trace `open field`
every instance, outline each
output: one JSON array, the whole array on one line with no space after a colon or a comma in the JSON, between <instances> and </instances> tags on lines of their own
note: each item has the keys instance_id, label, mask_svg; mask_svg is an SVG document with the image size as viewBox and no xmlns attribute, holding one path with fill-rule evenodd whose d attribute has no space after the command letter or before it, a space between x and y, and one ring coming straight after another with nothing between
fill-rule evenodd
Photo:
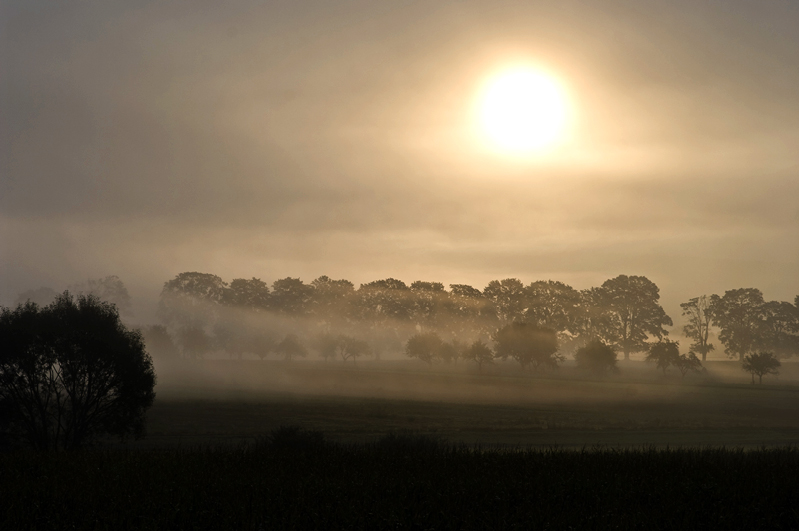
<instances>
[{"instance_id":1,"label":"open field","mask_svg":"<svg viewBox=\"0 0 799 531\"><path fill-rule=\"evenodd\" d=\"M799 390L793 365L787 363L780 380L771 379L769 384L751 386L733 363L710 363L709 375L681 378L673 373L664 378L649 365L638 362L623 364L621 374L601 380L585 379L568 366L553 374L535 375L522 373L510 365L481 372L465 366L428 368L418 363L384 362L360 363L357 367L345 364L218 361L204 361L160 367L156 402L148 415L148 437L132 446L149 447L247 441L285 424L323 431L330 439L345 442L367 442L393 430L408 430L466 444L579 447L600 445L619 446L730 446L753 447L796 444L799 440Z\"/></svg>"}]
</instances>

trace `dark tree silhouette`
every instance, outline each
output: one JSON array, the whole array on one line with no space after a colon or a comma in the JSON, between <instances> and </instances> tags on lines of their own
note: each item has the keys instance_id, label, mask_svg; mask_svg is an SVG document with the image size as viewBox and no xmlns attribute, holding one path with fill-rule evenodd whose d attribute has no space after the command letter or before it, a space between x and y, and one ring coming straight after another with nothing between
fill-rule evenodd
<instances>
[{"instance_id":1,"label":"dark tree silhouette","mask_svg":"<svg viewBox=\"0 0 799 531\"><path fill-rule=\"evenodd\" d=\"M151 357L147 354L140 332L124 327L115 306L90 295L74 298L65 291L51 305L41 308L32 303L18 306L13 310L5 308L0 313L0 410L5 418L1 424L38 449L70 449L80 447L99 435L129 436L140 437L143 433L145 412L153 403L155 378Z\"/></svg>"},{"instance_id":2,"label":"dark tree silhouette","mask_svg":"<svg viewBox=\"0 0 799 531\"><path fill-rule=\"evenodd\" d=\"M354 363L359 357L371 355L371 350L367 342L344 334L337 336L336 346L336 350L344 362L351 359Z\"/></svg>"},{"instance_id":3,"label":"dark tree silhouette","mask_svg":"<svg viewBox=\"0 0 799 531\"><path fill-rule=\"evenodd\" d=\"M617 355L612 346L606 344L598 339L594 339L584 346L578 349L575 354L575 360L579 368L596 375L603 375L608 372L614 372L618 371L617 364Z\"/></svg>"},{"instance_id":4,"label":"dark tree silhouette","mask_svg":"<svg viewBox=\"0 0 799 531\"><path fill-rule=\"evenodd\" d=\"M662 326L674 324L658 303L659 297L659 288L646 277L621 275L603 283L600 293L599 303L612 314L619 346L624 353L624 359L628 360L631 353L645 351L648 345L646 339L650 335L660 339L669 334Z\"/></svg>"},{"instance_id":5,"label":"dark tree silhouette","mask_svg":"<svg viewBox=\"0 0 799 531\"><path fill-rule=\"evenodd\" d=\"M274 350L278 354L283 356L286 361L290 361L296 357L303 357L307 356L307 349L301 342L297 335L293 334L287 334L281 342L277 344Z\"/></svg>"},{"instance_id":6,"label":"dark tree silhouette","mask_svg":"<svg viewBox=\"0 0 799 531\"><path fill-rule=\"evenodd\" d=\"M254 277L250 279L234 279L230 284L227 294L226 302L231 305L256 311L261 311L269 309L270 305L270 293L268 285L260 279Z\"/></svg>"},{"instance_id":7,"label":"dark tree silhouette","mask_svg":"<svg viewBox=\"0 0 799 531\"><path fill-rule=\"evenodd\" d=\"M712 314L710 304L710 298L704 295L690 299L687 303L681 303L682 315L687 318L687 322L683 328L684 335L693 341L690 347L690 352L701 355L702 362L706 361L707 354L715 349L714 345L708 341L709 333L712 321Z\"/></svg>"},{"instance_id":8,"label":"dark tree silhouette","mask_svg":"<svg viewBox=\"0 0 799 531\"><path fill-rule=\"evenodd\" d=\"M148 351L154 357L158 359L176 359L180 357L180 353L176 344L168 332L166 327L162 325L152 325L144 328L142 332L145 343Z\"/></svg>"},{"instance_id":9,"label":"dark tree silhouette","mask_svg":"<svg viewBox=\"0 0 799 531\"><path fill-rule=\"evenodd\" d=\"M762 308L763 316L763 323L762 332L757 343L760 348L773 352L779 358L788 358L799 352L799 310L789 302L771 301L765 303Z\"/></svg>"},{"instance_id":10,"label":"dark tree silhouette","mask_svg":"<svg viewBox=\"0 0 799 531\"><path fill-rule=\"evenodd\" d=\"M215 275L195 272L184 272L164 284L160 297L158 312L161 318L167 326L175 328L202 328L212 323L218 312L218 305L229 299L228 286L220 277Z\"/></svg>"},{"instance_id":11,"label":"dark tree silhouette","mask_svg":"<svg viewBox=\"0 0 799 531\"><path fill-rule=\"evenodd\" d=\"M404 282L391 278L374 281L360 286L357 293L357 303L359 310L359 315L362 320L373 323L383 323L388 320L409 321L412 314L412 307L409 287Z\"/></svg>"},{"instance_id":12,"label":"dark tree silhouette","mask_svg":"<svg viewBox=\"0 0 799 531\"><path fill-rule=\"evenodd\" d=\"M752 288L743 288L726 291L722 297L711 295L711 308L713 323L721 329L719 339L725 346L725 352L731 357L737 357L741 362L745 355L756 349L758 340L764 333L764 299L760 290Z\"/></svg>"},{"instance_id":13,"label":"dark tree silhouette","mask_svg":"<svg viewBox=\"0 0 799 531\"><path fill-rule=\"evenodd\" d=\"M573 288L561 282L548 280L533 282L526 289L529 306L527 313L527 320L553 329L560 334L567 333L571 335L576 335L578 331L579 314L582 308L582 298L579 292Z\"/></svg>"},{"instance_id":14,"label":"dark tree silhouette","mask_svg":"<svg viewBox=\"0 0 799 531\"><path fill-rule=\"evenodd\" d=\"M509 278L500 281L494 280L490 282L483 291L483 296L493 304L498 320L503 323L525 320L528 305L527 296L527 292L522 282L515 278Z\"/></svg>"},{"instance_id":15,"label":"dark tree silhouette","mask_svg":"<svg viewBox=\"0 0 799 531\"><path fill-rule=\"evenodd\" d=\"M298 278L287 277L273 282L271 298L273 310L283 314L296 317L304 315L309 311L313 292L313 287L305 284Z\"/></svg>"},{"instance_id":16,"label":"dark tree silhouette","mask_svg":"<svg viewBox=\"0 0 799 531\"><path fill-rule=\"evenodd\" d=\"M756 374L759 378L759 383L762 384L762 376L772 374L778 374L781 364L774 354L770 352L760 352L747 355L743 358L742 369L752 375L752 384L754 384L754 377Z\"/></svg>"},{"instance_id":17,"label":"dark tree silhouette","mask_svg":"<svg viewBox=\"0 0 799 531\"><path fill-rule=\"evenodd\" d=\"M425 333L413 335L407 342L405 350L406 355L411 358L415 358L432 365L433 361L438 358L441 349L444 342L437 333Z\"/></svg>"},{"instance_id":18,"label":"dark tree silhouette","mask_svg":"<svg viewBox=\"0 0 799 531\"><path fill-rule=\"evenodd\" d=\"M692 352L680 355L674 364L677 369L683 378L690 372L699 372L703 370L702 364L698 357Z\"/></svg>"},{"instance_id":19,"label":"dark tree silhouette","mask_svg":"<svg viewBox=\"0 0 799 531\"><path fill-rule=\"evenodd\" d=\"M449 293L445 291L443 283L433 282L415 281L410 285L411 297L411 311L412 319L420 326L424 329L430 329L439 328L441 323L439 321L446 310L449 297Z\"/></svg>"},{"instance_id":20,"label":"dark tree silhouette","mask_svg":"<svg viewBox=\"0 0 799 531\"><path fill-rule=\"evenodd\" d=\"M328 322L335 322L340 323L345 322L352 316L355 293L354 285L350 281L342 279L334 280L326 276L322 276L311 282L313 290L310 312L317 317Z\"/></svg>"},{"instance_id":21,"label":"dark tree silhouette","mask_svg":"<svg viewBox=\"0 0 799 531\"><path fill-rule=\"evenodd\" d=\"M450 284L450 291L448 303L450 321L448 325L451 334L458 337L467 338L483 335L488 335L496 329L496 313L491 302L486 299L478 289L468 285L458 284Z\"/></svg>"},{"instance_id":22,"label":"dark tree silhouette","mask_svg":"<svg viewBox=\"0 0 799 531\"><path fill-rule=\"evenodd\" d=\"M539 326L531 323L521 322L514 322L498 330L494 335L496 357L505 360L510 357L516 361L524 368L530 365L533 369L544 368L556 368L563 358L557 354L558 348L557 334L553 329Z\"/></svg>"},{"instance_id":23,"label":"dark tree silhouette","mask_svg":"<svg viewBox=\"0 0 799 531\"><path fill-rule=\"evenodd\" d=\"M646 358L646 362L656 362L656 368L661 370L665 373L670 366L676 365L680 362L679 343L675 341L671 341L666 339L650 345L649 351Z\"/></svg>"},{"instance_id":24,"label":"dark tree silhouette","mask_svg":"<svg viewBox=\"0 0 799 531\"><path fill-rule=\"evenodd\" d=\"M582 302L576 316L578 338L585 344L595 339L599 339L610 345L617 345L619 340L619 330L615 313L606 306L606 292L601 288L593 287L580 292Z\"/></svg>"},{"instance_id":25,"label":"dark tree silhouette","mask_svg":"<svg viewBox=\"0 0 799 531\"><path fill-rule=\"evenodd\" d=\"M490 347L483 342L482 340L478 339L471 344L467 349L465 349L462 356L464 360L473 361L478 364L479 369L482 369L483 364L493 364L494 354Z\"/></svg>"}]
</instances>

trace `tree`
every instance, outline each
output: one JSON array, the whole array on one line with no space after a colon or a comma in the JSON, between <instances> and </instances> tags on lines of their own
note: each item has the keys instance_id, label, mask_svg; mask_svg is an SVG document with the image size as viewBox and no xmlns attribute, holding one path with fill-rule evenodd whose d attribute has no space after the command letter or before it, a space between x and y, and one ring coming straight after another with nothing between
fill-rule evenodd
<instances>
[{"instance_id":1,"label":"tree","mask_svg":"<svg viewBox=\"0 0 799 531\"><path fill-rule=\"evenodd\" d=\"M598 339L594 339L584 346L578 349L575 354L575 360L579 368L596 375L602 375L608 372L617 372L617 355L612 346L606 344Z\"/></svg>"},{"instance_id":2,"label":"tree","mask_svg":"<svg viewBox=\"0 0 799 531\"><path fill-rule=\"evenodd\" d=\"M462 355L463 359L469 361L473 361L477 363L480 370L482 369L483 364L493 364L494 354L490 347L483 342L482 340L478 339L471 344L467 349L465 349Z\"/></svg>"},{"instance_id":3,"label":"tree","mask_svg":"<svg viewBox=\"0 0 799 531\"><path fill-rule=\"evenodd\" d=\"M323 333L316 337L315 341L313 343L320 356L327 362L330 359L335 360L339 343L339 337L335 335L327 333Z\"/></svg>"},{"instance_id":4,"label":"tree","mask_svg":"<svg viewBox=\"0 0 799 531\"><path fill-rule=\"evenodd\" d=\"M762 307L763 324L761 334L756 342L760 348L773 352L779 358L787 358L799 352L799 312L796 307L788 302L768 301Z\"/></svg>"},{"instance_id":5,"label":"tree","mask_svg":"<svg viewBox=\"0 0 799 531\"><path fill-rule=\"evenodd\" d=\"M219 276L196 272L184 272L164 284L160 297L158 312L167 326L174 328L204 328L211 325L218 312L218 305L229 299L228 286Z\"/></svg>"},{"instance_id":6,"label":"tree","mask_svg":"<svg viewBox=\"0 0 799 531\"><path fill-rule=\"evenodd\" d=\"M702 364L698 357L692 352L680 355L674 363L675 366L683 378L685 377L688 372L699 372L703 370Z\"/></svg>"},{"instance_id":7,"label":"tree","mask_svg":"<svg viewBox=\"0 0 799 531\"><path fill-rule=\"evenodd\" d=\"M272 308L280 313L292 316L300 316L304 315L308 312L313 292L313 287L305 284L298 278L287 277L273 282L271 298L272 304Z\"/></svg>"},{"instance_id":8,"label":"tree","mask_svg":"<svg viewBox=\"0 0 799 531\"><path fill-rule=\"evenodd\" d=\"M436 333L431 332L429 333L417 334L413 336L406 342L405 353L408 357L418 359L432 366L433 361L437 358L444 342Z\"/></svg>"},{"instance_id":9,"label":"tree","mask_svg":"<svg viewBox=\"0 0 799 531\"><path fill-rule=\"evenodd\" d=\"M270 294L268 285L260 279L254 277L248 280L240 278L232 280L227 291L227 303L233 306L244 308L256 311L262 311L270 308Z\"/></svg>"},{"instance_id":10,"label":"tree","mask_svg":"<svg viewBox=\"0 0 799 531\"><path fill-rule=\"evenodd\" d=\"M2 422L12 434L20 437L34 447L43 450L77 448L102 435L141 437L144 431L144 414L154 400L155 375L151 357L147 354L141 333L125 327L115 306L92 295L80 295L76 299L65 291L51 304L42 308L31 302L12 309L4 308L0 312L0 410L3 416Z\"/></svg>"},{"instance_id":11,"label":"tree","mask_svg":"<svg viewBox=\"0 0 799 531\"><path fill-rule=\"evenodd\" d=\"M443 342L439 350L438 356L444 363L448 364L457 361L460 356L461 344L456 340L449 342Z\"/></svg>"},{"instance_id":12,"label":"tree","mask_svg":"<svg viewBox=\"0 0 799 531\"><path fill-rule=\"evenodd\" d=\"M656 368L661 370L665 373L669 366L676 365L680 363L679 343L675 341L663 340L652 344L649 349L646 359L647 362L656 362Z\"/></svg>"},{"instance_id":13,"label":"tree","mask_svg":"<svg viewBox=\"0 0 799 531\"><path fill-rule=\"evenodd\" d=\"M283 355L286 361L290 361L295 357L303 357L307 356L307 349L296 335L291 333L286 335L282 341L276 345L275 350L279 355Z\"/></svg>"},{"instance_id":14,"label":"tree","mask_svg":"<svg viewBox=\"0 0 799 531\"><path fill-rule=\"evenodd\" d=\"M344 279L334 280L326 276L321 276L310 283L313 288L311 306L311 313L324 320L328 323L345 321L351 316L352 310L352 305L355 293L354 286L350 281Z\"/></svg>"},{"instance_id":15,"label":"tree","mask_svg":"<svg viewBox=\"0 0 799 531\"><path fill-rule=\"evenodd\" d=\"M705 362L707 354L715 349L714 345L708 342L709 333L712 320L712 316L710 300L705 294L691 299L685 303L681 303L682 315L687 318L687 322L683 328L684 335L693 341L690 347L690 352L698 354L702 356L702 362Z\"/></svg>"},{"instance_id":16,"label":"tree","mask_svg":"<svg viewBox=\"0 0 799 531\"><path fill-rule=\"evenodd\" d=\"M463 284L450 284L450 292L448 300L448 312L451 319L447 326L454 336L466 338L489 334L496 329L496 313L491 304L482 294L479 289Z\"/></svg>"},{"instance_id":17,"label":"tree","mask_svg":"<svg viewBox=\"0 0 799 531\"><path fill-rule=\"evenodd\" d=\"M99 279L90 279L86 283L74 285L69 289L73 292L82 293L88 295L95 295L101 300L109 302L116 306L121 315L126 316L132 315L132 307L131 298L126 287L120 278L116 274Z\"/></svg>"},{"instance_id":18,"label":"tree","mask_svg":"<svg viewBox=\"0 0 799 531\"><path fill-rule=\"evenodd\" d=\"M211 337L207 334L203 328L194 326L189 326L180 329L178 335L179 343L181 347L181 351L184 358L195 359L203 358L212 348L213 342Z\"/></svg>"},{"instance_id":19,"label":"tree","mask_svg":"<svg viewBox=\"0 0 799 531\"><path fill-rule=\"evenodd\" d=\"M496 356L504 360L510 357L519 363L523 368L530 366L534 369L541 367L557 368L558 364L564 359L557 354L558 348L558 342L556 332L552 329L525 322L514 322L498 330L494 335L495 348Z\"/></svg>"},{"instance_id":20,"label":"tree","mask_svg":"<svg viewBox=\"0 0 799 531\"><path fill-rule=\"evenodd\" d=\"M176 359L180 357L180 353L177 346L168 332L166 327L162 325L152 325L144 328L142 332L146 347L148 351L154 358L163 359Z\"/></svg>"},{"instance_id":21,"label":"tree","mask_svg":"<svg viewBox=\"0 0 799 531\"><path fill-rule=\"evenodd\" d=\"M759 383L762 384L762 376L772 374L778 374L781 364L774 354L770 352L760 352L747 355L743 358L742 369L752 375L752 384L754 384L754 377L756 374L759 378Z\"/></svg>"},{"instance_id":22,"label":"tree","mask_svg":"<svg viewBox=\"0 0 799 531\"><path fill-rule=\"evenodd\" d=\"M757 340L763 333L764 318L763 313L764 298L760 290L752 288L743 288L726 291L722 297L711 295L711 309L713 324L720 328L719 340L725 345L725 352L731 357L737 357L741 362L745 355L757 349Z\"/></svg>"},{"instance_id":23,"label":"tree","mask_svg":"<svg viewBox=\"0 0 799 531\"><path fill-rule=\"evenodd\" d=\"M671 326L673 322L658 303L659 297L659 288L646 277L621 275L615 278L608 280L601 286L599 303L611 313L619 347L624 353L624 359L628 360L631 353L647 350L647 339L648 335L661 339L669 334L662 326Z\"/></svg>"},{"instance_id":24,"label":"tree","mask_svg":"<svg viewBox=\"0 0 799 531\"><path fill-rule=\"evenodd\" d=\"M572 287L560 282L550 280L533 282L526 289L529 306L527 313L528 320L553 329L560 334L567 333L573 335L577 333L577 326L582 300L580 293Z\"/></svg>"},{"instance_id":25,"label":"tree","mask_svg":"<svg viewBox=\"0 0 799 531\"><path fill-rule=\"evenodd\" d=\"M447 305L447 301L449 294L446 292L442 283L436 282L415 281L410 285L411 297L411 307L412 317L418 325L424 328L436 328L438 323Z\"/></svg>"},{"instance_id":26,"label":"tree","mask_svg":"<svg viewBox=\"0 0 799 531\"><path fill-rule=\"evenodd\" d=\"M247 335L245 339L246 351L254 354L262 360L264 360L269 353L275 351L277 343L276 339L273 333L263 330L251 330Z\"/></svg>"},{"instance_id":27,"label":"tree","mask_svg":"<svg viewBox=\"0 0 799 531\"><path fill-rule=\"evenodd\" d=\"M493 304L498 318L500 322L504 322L523 321L526 317L527 305L527 295L526 290L522 282L515 278L510 278L499 281L495 280L490 282L483 291L483 296Z\"/></svg>"},{"instance_id":28,"label":"tree","mask_svg":"<svg viewBox=\"0 0 799 531\"><path fill-rule=\"evenodd\" d=\"M410 289L404 282L391 278L374 281L360 286L357 293L358 303L361 319L375 323L385 322L386 320L409 321L412 313L412 308L410 298Z\"/></svg>"}]
</instances>

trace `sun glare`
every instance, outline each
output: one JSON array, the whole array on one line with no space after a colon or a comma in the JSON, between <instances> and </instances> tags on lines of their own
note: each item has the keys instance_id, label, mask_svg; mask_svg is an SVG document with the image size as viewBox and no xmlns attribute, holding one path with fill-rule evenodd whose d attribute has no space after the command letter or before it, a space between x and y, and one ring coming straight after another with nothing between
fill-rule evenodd
<instances>
[{"instance_id":1,"label":"sun glare","mask_svg":"<svg viewBox=\"0 0 799 531\"><path fill-rule=\"evenodd\" d=\"M495 149L516 154L522 154L540 152L551 148L563 138L567 123L568 108L564 91L556 80L550 76L531 68L516 68L503 72L489 80L481 95L479 107L479 120L482 131L490 143Z\"/></svg>"}]
</instances>

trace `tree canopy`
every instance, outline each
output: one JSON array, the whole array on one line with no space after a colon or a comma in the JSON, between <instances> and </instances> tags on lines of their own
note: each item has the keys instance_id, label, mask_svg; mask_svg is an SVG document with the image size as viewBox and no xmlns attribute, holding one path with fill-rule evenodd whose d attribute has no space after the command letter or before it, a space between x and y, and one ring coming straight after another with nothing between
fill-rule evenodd
<instances>
[{"instance_id":1,"label":"tree canopy","mask_svg":"<svg viewBox=\"0 0 799 531\"><path fill-rule=\"evenodd\" d=\"M0 314L0 413L9 432L39 449L78 448L99 435L129 436L140 437L144 430L144 413L153 403L155 378L151 357L147 354L140 332L125 327L115 306L92 295L79 295L76 299L65 291L51 304L42 308L33 303L26 303L13 309L3 308Z\"/></svg>"}]
</instances>

